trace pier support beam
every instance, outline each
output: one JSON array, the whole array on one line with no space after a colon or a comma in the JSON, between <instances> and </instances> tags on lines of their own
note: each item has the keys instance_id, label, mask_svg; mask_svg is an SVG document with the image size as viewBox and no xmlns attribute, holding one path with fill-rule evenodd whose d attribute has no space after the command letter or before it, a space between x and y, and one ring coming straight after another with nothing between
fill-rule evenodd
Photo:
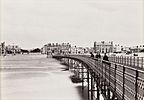
<instances>
[{"instance_id":1,"label":"pier support beam","mask_svg":"<svg viewBox=\"0 0 144 100\"><path fill-rule=\"evenodd\" d=\"M90 94L89 93L90 89L89 84L90 86L89 78L90 80L89 76L89 72L87 68L87 81L88 91L87 96L88 94L88 100L90 100Z\"/></svg>"}]
</instances>

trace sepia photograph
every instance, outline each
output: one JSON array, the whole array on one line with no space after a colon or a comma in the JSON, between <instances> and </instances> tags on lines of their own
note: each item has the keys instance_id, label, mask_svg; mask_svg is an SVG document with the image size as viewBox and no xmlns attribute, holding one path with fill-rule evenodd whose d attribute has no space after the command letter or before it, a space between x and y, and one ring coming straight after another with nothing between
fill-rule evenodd
<instances>
[{"instance_id":1,"label":"sepia photograph","mask_svg":"<svg viewBox=\"0 0 144 100\"><path fill-rule=\"evenodd\" d=\"M144 100L144 0L0 0L0 100Z\"/></svg>"}]
</instances>

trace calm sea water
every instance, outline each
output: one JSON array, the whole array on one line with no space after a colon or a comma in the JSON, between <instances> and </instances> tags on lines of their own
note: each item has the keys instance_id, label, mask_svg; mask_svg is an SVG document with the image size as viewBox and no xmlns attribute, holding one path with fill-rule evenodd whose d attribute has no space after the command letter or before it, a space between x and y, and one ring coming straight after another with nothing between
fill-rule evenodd
<instances>
[{"instance_id":1,"label":"calm sea water","mask_svg":"<svg viewBox=\"0 0 144 100\"><path fill-rule=\"evenodd\" d=\"M60 64L60 62L54 59L50 58L46 58L46 56L45 55L41 55L32 54L28 55L21 55L11 56L1 57L1 68L0 66L1 72L1 100L83 100L79 94L78 85L72 83L69 77L72 73L68 71L63 71L63 70L66 66Z\"/></svg>"}]
</instances>

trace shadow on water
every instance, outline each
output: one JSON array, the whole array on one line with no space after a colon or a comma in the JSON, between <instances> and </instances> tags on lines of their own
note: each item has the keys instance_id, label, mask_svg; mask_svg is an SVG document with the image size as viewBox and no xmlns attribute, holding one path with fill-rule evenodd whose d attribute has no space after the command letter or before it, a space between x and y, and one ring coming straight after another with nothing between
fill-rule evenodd
<instances>
[{"instance_id":1,"label":"shadow on water","mask_svg":"<svg viewBox=\"0 0 144 100\"><path fill-rule=\"evenodd\" d=\"M77 86L76 87L76 88L81 99L82 100L88 100L88 96L87 91L88 91L86 86L85 85L82 91L82 85L81 87L82 83L81 85L82 80L79 78L75 76L77 75L71 75L70 78L72 82L72 83L77 84L79 85Z\"/></svg>"},{"instance_id":2,"label":"shadow on water","mask_svg":"<svg viewBox=\"0 0 144 100\"><path fill-rule=\"evenodd\" d=\"M73 83L81 83L82 81L83 80L75 75L71 75L70 78Z\"/></svg>"},{"instance_id":3,"label":"shadow on water","mask_svg":"<svg viewBox=\"0 0 144 100\"><path fill-rule=\"evenodd\" d=\"M80 85L82 81L80 78L76 77L76 75L72 75L69 77L73 84L79 84L75 87L78 92L79 97L80 95L80 100L88 100L88 97L87 90L88 92L87 87L84 87L84 90L82 90L82 86ZM61 71L69 71L68 65L62 62L59 64L66 66L63 68L61 68Z\"/></svg>"},{"instance_id":4,"label":"shadow on water","mask_svg":"<svg viewBox=\"0 0 144 100\"><path fill-rule=\"evenodd\" d=\"M69 71L69 69L67 65L67 64L61 62L60 64L66 67L60 69L63 69L60 71Z\"/></svg>"},{"instance_id":5,"label":"shadow on water","mask_svg":"<svg viewBox=\"0 0 144 100\"><path fill-rule=\"evenodd\" d=\"M61 68L61 71L69 71L69 69L67 68Z\"/></svg>"},{"instance_id":6,"label":"shadow on water","mask_svg":"<svg viewBox=\"0 0 144 100\"><path fill-rule=\"evenodd\" d=\"M65 66L69 65L67 64L63 62L60 63L60 64Z\"/></svg>"},{"instance_id":7,"label":"shadow on water","mask_svg":"<svg viewBox=\"0 0 144 100\"><path fill-rule=\"evenodd\" d=\"M82 90L82 86L77 86L76 88L78 92L79 96L80 94L81 100L88 100L87 88L85 86L84 90Z\"/></svg>"}]
</instances>

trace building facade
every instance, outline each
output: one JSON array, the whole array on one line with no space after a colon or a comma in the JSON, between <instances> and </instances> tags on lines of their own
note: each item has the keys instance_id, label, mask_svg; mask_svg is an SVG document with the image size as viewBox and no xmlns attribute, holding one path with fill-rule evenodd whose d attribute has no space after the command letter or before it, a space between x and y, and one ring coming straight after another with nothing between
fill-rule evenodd
<instances>
[{"instance_id":1,"label":"building facade","mask_svg":"<svg viewBox=\"0 0 144 100\"><path fill-rule=\"evenodd\" d=\"M6 49L5 42L2 42L0 45L0 55L5 55L6 53Z\"/></svg>"},{"instance_id":2,"label":"building facade","mask_svg":"<svg viewBox=\"0 0 144 100\"><path fill-rule=\"evenodd\" d=\"M123 49L123 46L122 46L118 44L119 45L114 45L113 50L114 53L121 53Z\"/></svg>"},{"instance_id":3,"label":"building facade","mask_svg":"<svg viewBox=\"0 0 144 100\"><path fill-rule=\"evenodd\" d=\"M12 54L10 53L14 54L18 54L19 53L20 54L21 52L21 48L17 45L8 45L7 44L6 49L7 54Z\"/></svg>"},{"instance_id":4,"label":"building facade","mask_svg":"<svg viewBox=\"0 0 144 100\"><path fill-rule=\"evenodd\" d=\"M56 43L49 43L45 45L41 48L41 52L44 54L52 55L53 54L67 54L71 52L71 45L68 43L64 43L60 44Z\"/></svg>"},{"instance_id":5,"label":"building facade","mask_svg":"<svg viewBox=\"0 0 144 100\"><path fill-rule=\"evenodd\" d=\"M112 41L110 42L100 41L102 42L94 42L94 52L97 53L95 52L105 53L109 53L113 52L113 42Z\"/></svg>"},{"instance_id":6,"label":"building facade","mask_svg":"<svg viewBox=\"0 0 144 100\"><path fill-rule=\"evenodd\" d=\"M86 53L86 49L82 47L72 46L71 49L71 54L82 54Z\"/></svg>"},{"instance_id":7,"label":"building facade","mask_svg":"<svg viewBox=\"0 0 144 100\"><path fill-rule=\"evenodd\" d=\"M144 45L140 45L138 46L134 46L130 48L130 50L132 53L141 52L143 50L144 52Z\"/></svg>"},{"instance_id":8,"label":"building facade","mask_svg":"<svg viewBox=\"0 0 144 100\"><path fill-rule=\"evenodd\" d=\"M21 53L21 48L17 45L5 45L5 42L2 42L0 45L0 55L12 54L16 54Z\"/></svg>"}]
</instances>

